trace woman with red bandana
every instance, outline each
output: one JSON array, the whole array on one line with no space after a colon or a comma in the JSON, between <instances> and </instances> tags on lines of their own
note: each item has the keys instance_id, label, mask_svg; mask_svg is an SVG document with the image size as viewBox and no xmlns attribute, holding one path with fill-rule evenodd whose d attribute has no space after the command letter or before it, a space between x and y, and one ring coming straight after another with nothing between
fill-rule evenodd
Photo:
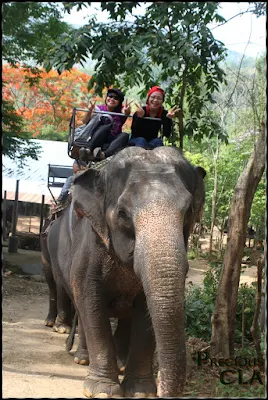
<instances>
[{"instance_id":1,"label":"woman with red bandana","mask_svg":"<svg viewBox=\"0 0 268 400\"><path fill-rule=\"evenodd\" d=\"M165 93L163 89L158 86L154 86L149 91L147 95L146 106L143 107L141 103L136 104L137 110L134 114L131 129L131 138L127 145L132 146L138 146L147 149L151 149L156 147L163 146L163 140L158 135L162 125L163 125L163 135L166 137L170 137L172 125L172 120L175 116L176 112L179 111L179 107L175 106L169 111L165 110L162 105L165 98ZM151 119L144 119L144 117L158 118L162 121L157 120L155 121Z\"/></svg>"}]
</instances>

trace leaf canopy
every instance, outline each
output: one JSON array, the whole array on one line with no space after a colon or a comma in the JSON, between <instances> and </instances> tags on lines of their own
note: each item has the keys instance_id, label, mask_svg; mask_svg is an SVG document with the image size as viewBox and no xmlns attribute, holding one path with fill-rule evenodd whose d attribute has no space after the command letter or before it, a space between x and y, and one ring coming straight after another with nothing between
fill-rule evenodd
<instances>
[{"instance_id":1,"label":"leaf canopy","mask_svg":"<svg viewBox=\"0 0 268 400\"><path fill-rule=\"evenodd\" d=\"M90 17L87 24L68 35L63 34L49 52L44 64L46 69L56 68L60 73L66 69L71 69L74 64L79 62L83 64L89 56L96 61L95 72L89 83L89 89L93 89L100 95L103 89L113 85L119 86L127 90L137 85L141 87L140 95L144 97L149 87L157 84L162 86L166 91L166 102L169 107L177 103L183 110L187 110L183 117L185 121L183 130L180 134L194 136L199 140L204 136L213 135L214 129L219 130L217 120L206 124L207 109L213 101L213 94L219 90L219 83L226 83L225 74L220 65L226 54L226 50L222 42L215 39L207 24L214 22L222 22L226 20L217 13L219 2L175 2L139 3L101 2L101 8L109 14L108 21L104 23L98 22L94 16ZM143 6L143 14L135 12Z\"/></svg>"}]
</instances>

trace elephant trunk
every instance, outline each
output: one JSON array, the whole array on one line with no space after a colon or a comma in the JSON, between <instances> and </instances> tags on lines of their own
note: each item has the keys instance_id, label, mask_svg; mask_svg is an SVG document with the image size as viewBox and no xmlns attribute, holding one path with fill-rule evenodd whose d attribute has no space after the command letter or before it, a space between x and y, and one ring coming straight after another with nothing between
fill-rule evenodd
<instances>
[{"instance_id":1,"label":"elephant trunk","mask_svg":"<svg viewBox=\"0 0 268 400\"><path fill-rule=\"evenodd\" d=\"M183 216L178 211L170 212L170 208L166 214L162 210L162 214L151 212L149 217L141 213L137 219L135 258L134 269L141 278L154 331L158 356L160 376L158 391L158 397L176 397L182 395L186 374L186 356L184 322L184 301L185 281L188 265L183 235Z\"/></svg>"}]
</instances>

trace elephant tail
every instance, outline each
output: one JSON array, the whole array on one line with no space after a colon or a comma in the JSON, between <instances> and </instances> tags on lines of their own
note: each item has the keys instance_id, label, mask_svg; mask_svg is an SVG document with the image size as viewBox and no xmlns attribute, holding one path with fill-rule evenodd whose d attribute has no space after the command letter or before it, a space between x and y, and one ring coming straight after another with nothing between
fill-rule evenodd
<instances>
[{"instance_id":1,"label":"elephant tail","mask_svg":"<svg viewBox=\"0 0 268 400\"><path fill-rule=\"evenodd\" d=\"M74 342L76 327L78 323L78 315L76 311L73 318L72 326L71 330L66 340L66 350L69 352L72 348Z\"/></svg>"}]
</instances>

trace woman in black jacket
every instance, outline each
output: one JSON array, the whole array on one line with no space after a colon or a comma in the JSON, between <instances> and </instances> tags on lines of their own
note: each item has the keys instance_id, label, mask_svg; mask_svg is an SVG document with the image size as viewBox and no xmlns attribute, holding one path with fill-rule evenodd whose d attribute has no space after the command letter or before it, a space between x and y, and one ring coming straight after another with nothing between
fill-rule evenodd
<instances>
[{"instance_id":1,"label":"woman in black jacket","mask_svg":"<svg viewBox=\"0 0 268 400\"><path fill-rule=\"evenodd\" d=\"M147 149L151 149L156 147L163 146L163 140L158 135L162 125L163 125L163 136L168 137L171 135L172 120L175 116L176 112L179 111L179 107L175 106L169 111L165 110L162 104L163 104L165 97L165 93L163 89L158 86L154 86L149 91L147 95L146 105L144 107L140 104L136 104L137 110L134 114L131 129L131 138L128 144L130 146L139 146ZM145 119L144 117L157 118L162 120Z\"/></svg>"}]
</instances>

